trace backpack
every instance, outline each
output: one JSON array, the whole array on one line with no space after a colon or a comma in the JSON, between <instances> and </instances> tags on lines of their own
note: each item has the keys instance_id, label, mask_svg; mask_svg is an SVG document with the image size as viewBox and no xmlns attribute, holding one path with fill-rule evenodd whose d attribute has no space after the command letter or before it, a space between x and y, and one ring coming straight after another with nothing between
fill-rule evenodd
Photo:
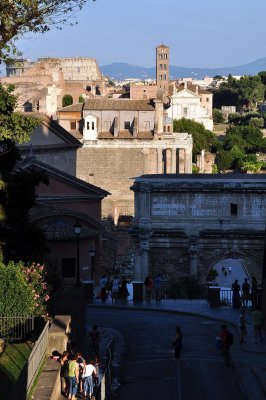
<instances>
[{"instance_id":1,"label":"backpack","mask_svg":"<svg viewBox=\"0 0 266 400\"><path fill-rule=\"evenodd\" d=\"M228 336L227 341L230 346L232 345L234 340L233 335L233 333L229 332L228 331Z\"/></svg>"}]
</instances>

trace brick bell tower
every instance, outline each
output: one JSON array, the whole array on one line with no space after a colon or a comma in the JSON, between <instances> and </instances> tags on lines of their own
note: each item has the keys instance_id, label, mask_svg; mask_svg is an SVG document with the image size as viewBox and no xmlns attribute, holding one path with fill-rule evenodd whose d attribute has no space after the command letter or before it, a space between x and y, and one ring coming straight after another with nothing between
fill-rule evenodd
<instances>
[{"instance_id":1,"label":"brick bell tower","mask_svg":"<svg viewBox=\"0 0 266 400\"><path fill-rule=\"evenodd\" d=\"M167 45L162 44L156 47L156 83L158 90L164 90L164 94L168 96L169 86L169 61L170 49Z\"/></svg>"}]
</instances>

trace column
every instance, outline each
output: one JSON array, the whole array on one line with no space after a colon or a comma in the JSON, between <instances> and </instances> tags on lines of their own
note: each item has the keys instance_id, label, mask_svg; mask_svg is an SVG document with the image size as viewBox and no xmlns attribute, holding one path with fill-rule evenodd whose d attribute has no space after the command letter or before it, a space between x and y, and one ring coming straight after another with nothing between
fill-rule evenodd
<instances>
[{"instance_id":1,"label":"column","mask_svg":"<svg viewBox=\"0 0 266 400\"><path fill-rule=\"evenodd\" d=\"M173 148L171 151L171 173L176 174L176 148Z\"/></svg>"},{"instance_id":2,"label":"column","mask_svg":"<svg viewBox=\"0 0 266 400\"><path fill-rule=\"evenodd\" d=\"M192 173L192 151L189 149L185 149L185 153L184 168L184 173Z\"/></svg>"},{"instance_id":3,"label":"column","mask_svg":"<svg viewBox=\"0 0 266 400\"><path fill-rule=\"evenodd\" d=\"M190 264L190 275L193 276L197 276L198 274L198 246L195 244L193 244L189 246Z\"/></svg>"},{"instance_id":4,"label":"column","mask_svg":"<svg viewBox=\"0 0 266 400\"><path fill-rule=\"evenodd\" d=\"M162 174L162 148L158 148L157 151L157 172L158 174Z\"/></svg>"},{"instance_id":5,"label":"column","mask_svg":"<svg viewBox=\"0 0 266 400\"><path fill-rule=\"evenodd\" d=\"M166 149L166 171L167 175L169 173L171 173L171 149Z\"/></svg>"}]
</instances>

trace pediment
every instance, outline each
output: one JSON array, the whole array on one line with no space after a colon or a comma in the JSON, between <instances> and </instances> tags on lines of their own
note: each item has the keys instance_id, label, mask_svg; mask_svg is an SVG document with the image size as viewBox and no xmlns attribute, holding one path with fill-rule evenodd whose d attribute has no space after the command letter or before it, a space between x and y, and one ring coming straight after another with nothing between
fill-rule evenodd
<instances>
[{"instance_id":1,"label":"pediment","mask_svg":"<svg viewBox=\"0 0 266 400\"><path fill-rule=\"evenodd\" d=\"M187 89L185 89L181 90L182 91L176 93L172 96L171 97L175 99L182 98L200 98L200 96L191 91Z\"/></svg>"}]
</instances>

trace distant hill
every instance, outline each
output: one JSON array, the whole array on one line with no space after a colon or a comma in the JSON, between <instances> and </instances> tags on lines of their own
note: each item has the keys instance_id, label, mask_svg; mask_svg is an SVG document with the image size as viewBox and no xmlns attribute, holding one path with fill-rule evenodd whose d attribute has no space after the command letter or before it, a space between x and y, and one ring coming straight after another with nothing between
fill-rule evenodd
<instances>
[{"instance_id":1,"label":"distant hill","mask_svg":"<svg viewBox=\"0 0 266 400\"><path fill-rule=\"evenodd\" d=\"M235 75L255 75L261 71L266 71L266 57L244 65L232 67L214 68L189 68L177 66L170 66L170 75L171 79L187 77L194 77L198 79L204 78L206 75L211 77L217 75L226 76L230 74ZM150 78L155 79L156 70L155 67L147 68L125 63L111 63L113 64L105 65L100 67L101 71L104 75L116 80L123 80L129 78L146 79Z\"/></svg>"}]
</instances>

